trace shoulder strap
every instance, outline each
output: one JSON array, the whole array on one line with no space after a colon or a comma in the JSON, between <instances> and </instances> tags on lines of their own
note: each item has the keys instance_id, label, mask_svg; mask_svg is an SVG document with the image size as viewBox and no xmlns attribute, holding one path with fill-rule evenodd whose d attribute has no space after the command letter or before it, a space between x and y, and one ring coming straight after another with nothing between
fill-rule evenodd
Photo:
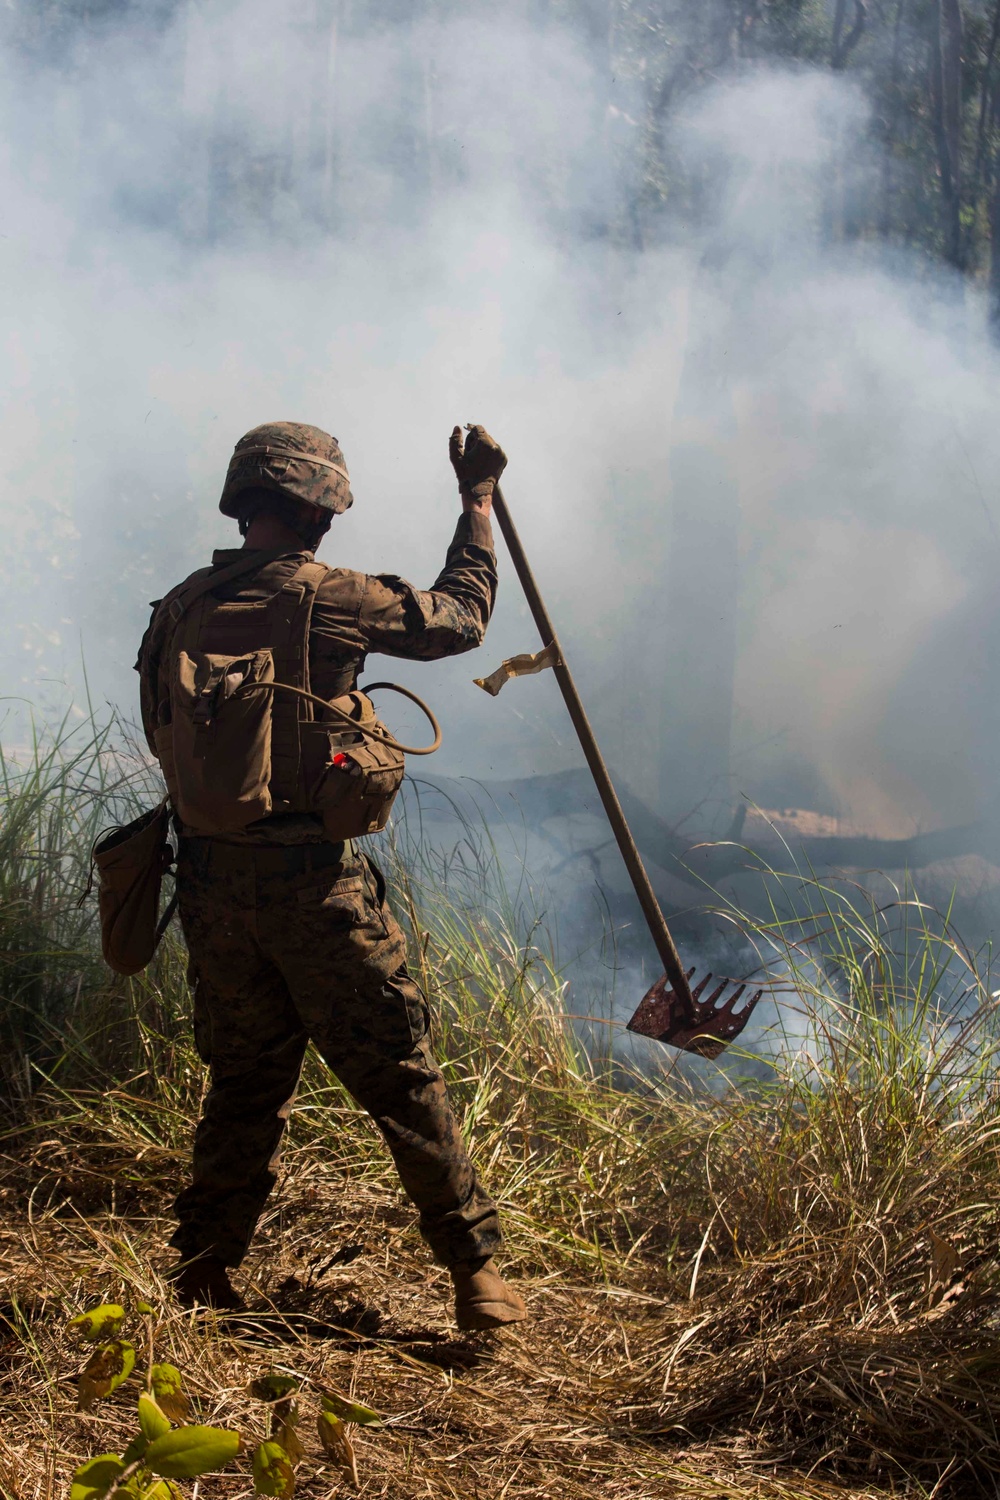
<instances>
[{"instance_id":1,"label":"shoulder strap","mask_svg":"<svg viewBox=\"0 0 1000 1500\"><path fill-rule=\"evenodd\" d=\"M261 567L282 553L260 553L255 550L226 567L195 574L191 583L183 587L171 602L169 609L172 620L176 624L189 607L201 597L215 588L257 568ZM314 564L305 564L296 572L295 579L308 568L325 566Z\"/></svg>"},{"instance_id":2,"label":"shoulder strap","mask_svg":"<svg viewBox=\"0 0 1000 1500\"><path fill-rule=\"evenodd\" d=\"M330 570L325 564L313 562L303 564L281 589L281 594L298 596L287 621L288 628L284 648L277 651L275 657L278 672L291 672L299 676L306 692L310 689L309 646L312 612L318 588ZM312 705L299 704L299 716L312 719Z\"/></svg>"},{"instance_id":3,"label":"shoulder strap","mask_svg":"<svg viewBox=\"0 0 1000 1500\"><path fill-rule=\"evenodd\" d=\"M301 564L294 574L282 586L280 592L298 592L303 599L308 593L314 595L330 570L326 564L314 562Z\"/></svg>"}]
</instances>

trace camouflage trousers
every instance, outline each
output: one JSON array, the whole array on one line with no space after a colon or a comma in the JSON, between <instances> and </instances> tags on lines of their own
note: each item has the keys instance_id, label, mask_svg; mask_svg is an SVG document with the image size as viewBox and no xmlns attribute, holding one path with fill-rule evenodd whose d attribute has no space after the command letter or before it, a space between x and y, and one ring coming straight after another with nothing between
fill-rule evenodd
<instances>
[{"instance_id":1,"label":"camouflage trousers","mask_svg":"<svg viewBox=\"0 0 1000 1500\"><path fill-rule=\"evenodd\" d=\"M427 1000L404 966L404 935L386 905L384 881L373 862L349 845L296 845L285 848L228 844L209 839L182 840L178 864L179 911L191 958L196 1045L210 1068L210 1087L195 1137L192 1180L174 1202L179 1224L171 1242L185 1258L212 1253L231 1266L241 1261L274 1182L280 1144L309 1042L375 1122L392 1153L403 1187L418 1210L421 1232L440 1263L449 1266L492 1253L500 1243L496 1207L477 1181L429 1044Z\"/></svg>"}]
</instances>

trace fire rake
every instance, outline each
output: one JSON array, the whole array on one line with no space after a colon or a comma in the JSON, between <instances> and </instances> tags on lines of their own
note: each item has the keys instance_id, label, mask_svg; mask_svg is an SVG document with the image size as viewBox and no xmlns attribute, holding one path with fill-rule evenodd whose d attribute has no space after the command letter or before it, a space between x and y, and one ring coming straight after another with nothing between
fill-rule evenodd
<instances>
[{"instance_id":1,"label":"fire rake","mask_svg":"<svg viewBox=\"0 0 1000 1500\"><path fill-rule=\"evenodd\" d=\"M629 826L501 490L495 486L492 506L543 644L542 652L511 658L489 677L476 682L494 696L510 677L552 668L665 972L647 992L628 1024L628 1029L688 1052L710 1058L716 1056L742 1031L764 991L758 990L737 1010L747 985L724 979L703 999L713 975L709 974L691 989L694 968L685 971ZM724 999L725 992L735 983L737 988Z\"/></svg>"}]
</instances>

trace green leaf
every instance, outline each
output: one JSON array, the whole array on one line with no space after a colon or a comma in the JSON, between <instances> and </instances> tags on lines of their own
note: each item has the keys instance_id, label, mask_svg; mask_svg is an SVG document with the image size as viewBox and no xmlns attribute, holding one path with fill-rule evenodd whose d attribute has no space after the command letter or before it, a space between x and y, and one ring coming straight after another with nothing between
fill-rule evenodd
<instances>
[{"instance_id":1,"label":"green leaf","mask_svg":"<svg viewBox=\"0 0 1000 1500\"><path fill-rule=\"evenodd\" d=\"M226 1465L238 1454L242 1446L239 1434L234 1431L211 1427L194 1425L173 1430L150 1443L145 1455L145 1463L154 1474L168 1478L193 1478Z\"/></svg>"},{"instance_id":2,"label":"green leaf","mask_svg":"<svg viewBox=\"0 0 1000 1500\"><path fill-rule=\"evenodd\" d=\"M180 1371L174 1365L167 1363L157 1363L152 1366L150 1374L153 1393L158 1402L165 1395L180 1393L182 1386Z\"/></svg>"},{"instance_id":3,"label":"green leaf","mask_svg":"<svg viewBox=\"0 0 1000 1500\"><path fill-rule=\"evenodd\" d=\"M78 1378L78 1409L89 1412L96 1399L107 1396L128 1378L135 1366L135 1350L133 1345L127 1341L117 1340L93 1352L90 1359Z\"/></svg>"},{"instance_id":4,"label":"green leaf","mask_svg":"<svg viewBox=\"0 0 1000 1500\"><path fill-rule=\"evenodd\" d=\"M249 1389L252 1396L260 1401L275 1402L298 1392L301 1383L292 1377L272 1372L252 1381Z\"/></svg>"},{"instance_id":5,"label":"green leaf","mask_svg":"<svg viewBox=\"0 0 1000 1500\"><path fill-rule=\"evenodd\" d=\"M285 1449L277 1442L270 1440L260 1443L254 1453L252 1468L255 1487L259 1495L273 1497L285 1500L294 1493L295 1483L292 1463Z\"/></svg>"},{"instance_id":6,"label":"green leaf","mask_svg":"<svg viewBox=\"0 0 1000 1500\"><path fill-rule=\"evenodd\" d=\"M346 1426L340 1418L328 1411L321 1411L317 1416L317 1430L324 1452L350 1474L356 1487L360 1483L358 1474L355 1451L348 1435Z\"/></svg>"},{"instance_id":7,"label":"green leaf","mask_svg":"<svg viewBox=\"0 0 1000 1500\"><path fill-rule=\"evenodd\" d=\"M286 1450L293 1467L299 1463L304 1455L304 1449L296 1429L298 1418L297 1413L292 1412L282 1421L276 1425L272 1433L272 1438Z\"/></svg>"},{"instance_id":8,"label":"green leaf","mask_svg":"<svg viewBox=\"0 0 1000 1500\"><path fill-rule=\"evenodd\" d=\"M363 1425L376 1425L381 1424L382 1419L379 1413L366 1405L350 1401L335 1394L323 1394L320 1398L325 1411L331 1413L343 1421Z\"/></svg>"},{"instance_id":9,"label":"green leaf","mask_svg":"<svg viewBox=\"0 0 1000 1500\"><path fill-rule=\"evenodd\" d=\"M69 1500L103 1500L116 1480L124 1471L126 1466L120 1456L112 1454L95 1456L79 1467L73 1475Z\"/></svg>"},{"instance_id":10,"label":"green leaf","mask_svg":"<svg viewBox=\"0 0 1000 1500\"><path fill-rule=\"evenodd\" d=\"M182 1389L182 1382L179 1370L169 1363L153 1364L151 1371L151 1381L153 1394L159 1407L172 1422L184 1422L190 1414L190 1401Z\"/></svg>"},{"instance_id":11,"label":"green leaf","mask_svg":"<svg viewBox=\"0 0 1000 1500\"><path fill-rule=\"evenodd\" d=\"M106 1338L112 1338L118 1331L126 1316L124 1308L116 1304L104 1304L80 1314L69 1320L66 1328L89 1342L97 1342Z\"/></svg>"},{"instance_id":12,"label":"green leaf","mask_svg":"<svg viewBox=\"0 0 1000 1500\"><path fill-rule=\"evenodd\" d=\"M143 1391L138 1397L138 1411L140 1427L144 1438L150 1443L172 1430L170 1421L154 1399Z\"/></svg>"},{"instance_id":13,"label":"green leaf","mask_svg":"<svg viewBox=\"0 0 1000 1500\"><path fill-rule=\"evenodd\" d=\"M144 1300L140 1300L135 1305L136 1312L141 1315L155 1316L156 1312L153 1306Z\"/></svg>"},{"instance_id":14,"label":"green leaf","mask_svg":"<svg viewBox=\"0 0 1000 1500\"><path fill-rule=\"evenodd\" d=\"M140 1500L183 1500L181 1493L175 1485L169 1479L158 1479L142 1490Z\"/></svg>"},{"instance_id":15,"label":"green leaf","mask_svg":"<svg viewBox=\"0 0 1000 1500\"><path fill-rule=\"evenodd\" d=\"M344 1444L346 1440L346 1429L344 1423L332 1413L320 1412L317 1416L317 1430L324 1452L328 1455L342 1461L344 1453Z\"/></svg>"}]
</instances>

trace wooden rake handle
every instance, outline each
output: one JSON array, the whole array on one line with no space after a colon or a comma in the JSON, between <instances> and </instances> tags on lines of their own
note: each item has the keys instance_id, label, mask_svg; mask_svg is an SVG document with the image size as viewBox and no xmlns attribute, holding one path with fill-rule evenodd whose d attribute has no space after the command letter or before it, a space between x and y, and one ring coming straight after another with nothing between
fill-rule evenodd
<instances>
[{"instance_id":1,"label":"wooden rake handle","mask_svg":"<svg viewBox=\"0 0 1000 1500\"><path fill-rule=\"evenodd\" d=\"M693 1020L695 1010L688 979L629 827L573 678L537 585L499 484L493 491L493 509L543 644L555 647L554 673L651 934L672 989L683 1007Z\"/></svg>"}]
</instances>

